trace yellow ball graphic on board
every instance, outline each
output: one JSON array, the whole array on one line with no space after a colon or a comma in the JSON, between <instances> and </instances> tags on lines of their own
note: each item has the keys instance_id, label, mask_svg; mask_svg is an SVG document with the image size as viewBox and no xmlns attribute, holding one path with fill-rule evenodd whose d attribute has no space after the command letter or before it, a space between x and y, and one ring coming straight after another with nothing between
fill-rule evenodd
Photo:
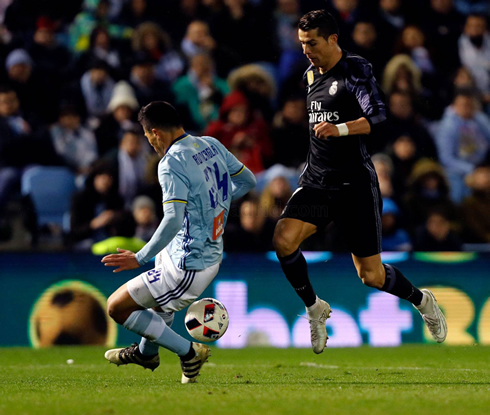
<instances>
[{"instance_id":1,"label":"yellow ball graphic on board","mask_svg":"<svg viewBox=\"0 0 490 415\"><path fill-rule=\"evenodd\" d=\"M94 287L81 281L71 280L55 284L47 289L36 302L31 313L29 332L31 342L34 347L46 347L60 345L104 345L112 347L116 341L117 329L116 325L108 316L106 312L106 298Z\"/></svg>"}]
</instances>

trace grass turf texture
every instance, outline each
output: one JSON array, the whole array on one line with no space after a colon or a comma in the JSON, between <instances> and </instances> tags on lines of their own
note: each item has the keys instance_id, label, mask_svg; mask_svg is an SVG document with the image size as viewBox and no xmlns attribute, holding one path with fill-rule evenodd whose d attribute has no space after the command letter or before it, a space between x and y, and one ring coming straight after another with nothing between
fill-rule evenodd
<instances>
[{"instance_id":1,"label":"grass turf texture","mask_svg":"<svg viewBox=\"0 0 490 415\"><path fill-rule=\"evenodd\" d=\"M135 365L121 366L109 365L103 357L105 349L96 347L69 347L40 350L21 348L0 348L0 414L170 414L220 414L357 414L490 414L490 347L451 347L428 345L384 349L380 348L328 349L318 356L306 349L285 349L251 348L239 350L224 350L214 348L210 363L205 365L197 384L181 385L179 360L169 352L160 351L161 365L154 373ZM74 359L74 364L66 364L68 359Z\"/></svg>"}]
</instances>

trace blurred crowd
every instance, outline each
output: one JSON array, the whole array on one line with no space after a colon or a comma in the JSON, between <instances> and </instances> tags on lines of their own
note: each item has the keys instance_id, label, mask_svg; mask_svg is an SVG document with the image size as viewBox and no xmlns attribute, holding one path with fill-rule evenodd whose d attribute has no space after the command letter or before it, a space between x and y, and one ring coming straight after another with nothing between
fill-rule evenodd
<instances>
[{"instance_id":1,"label":"blurred crowd","mask_svg":"<svg viewBox=\"0 0 490 415\"><path fill-rule=\"evenodd\" d=\"M151 150L136 119L139 108L155 100L164 100L176 105L188 133L215 136L258 176L257 191L233 205L225 235L226 251L270 251L274 226L295 187L305 161L309 144L303 75L308 65L297 38L297 21L307 11L326 7L340 22L340 46L369 60L386 97L389 120L383 134L369 142L383 197L383 250L459 251L469 244L490 244L490 54L489 9L488 0L32 0L0 0L0 240L11 237L8 206L18 197L23 176L33 166L67 166L76 177L77 186L63 231L65 247L102 253L111 251L124 237L126 246L138 250L151 236L161 220L161 193L156 175L158 157ZM307 240L306 250L344 250L342 238L334 227ZM28 229L37 227L32 206L25 222Z\"/></svg>"}]
</instances>

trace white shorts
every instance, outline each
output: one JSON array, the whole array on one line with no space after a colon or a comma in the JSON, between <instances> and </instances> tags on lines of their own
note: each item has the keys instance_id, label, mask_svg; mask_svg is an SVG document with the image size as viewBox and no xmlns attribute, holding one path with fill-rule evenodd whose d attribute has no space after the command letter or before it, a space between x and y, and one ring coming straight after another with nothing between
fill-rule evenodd
<instances>
[{"instance_id":1,"label":"white shorts","mask_svg":"<svg viewBox=\"0 0 490 415\"><path fill-rule=\"evenodd\" d=\"M145 308L151 308L160 306L164 312L174 312L182 310L199 297L213 280L217 274L219 269L219 264L216 264L203 270L182 270L176 267L165 248L155 257L155 268L147 272L143 273L129 281L126 285L130 295L137 304Z\"/></svg>"}]
</instances>

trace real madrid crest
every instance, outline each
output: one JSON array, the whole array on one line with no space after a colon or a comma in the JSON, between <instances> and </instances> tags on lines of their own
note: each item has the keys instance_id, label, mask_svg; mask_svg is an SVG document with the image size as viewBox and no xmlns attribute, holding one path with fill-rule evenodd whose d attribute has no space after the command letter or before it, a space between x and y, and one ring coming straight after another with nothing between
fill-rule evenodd
<instances>
[{"instance_id":1,"label":"real madrid crest","mask_svg":"<svg viewBox=\"0 0 490 415\"><path fill-rule=\"evenodd\" d=\"M314 81L314 74L312 70L311 70L307 72L307 79L308 85L311 85Z\"/></svg>"},{"instance_id":2,"label":"real madrid crest","mask_svg":"<svg viewBox=\"0 0 490 415\"><path fill-rule=\"evenodd\" d=\"M338 82L339 81L334 81L329 89L329 94L333 96L334 95L336 94L338 87L337 88Z\"/></svg>"}]
</instances>

